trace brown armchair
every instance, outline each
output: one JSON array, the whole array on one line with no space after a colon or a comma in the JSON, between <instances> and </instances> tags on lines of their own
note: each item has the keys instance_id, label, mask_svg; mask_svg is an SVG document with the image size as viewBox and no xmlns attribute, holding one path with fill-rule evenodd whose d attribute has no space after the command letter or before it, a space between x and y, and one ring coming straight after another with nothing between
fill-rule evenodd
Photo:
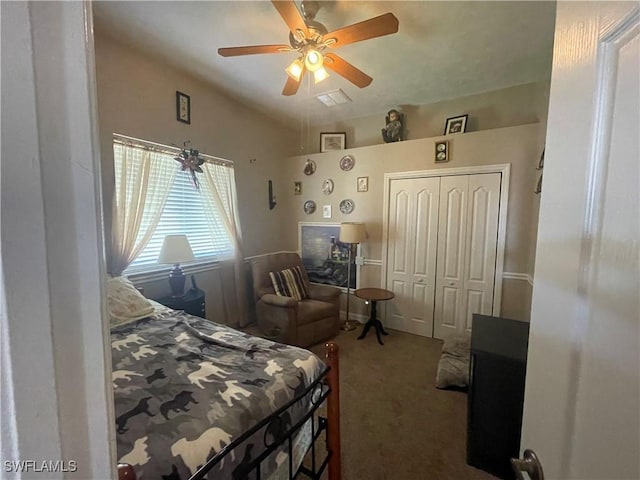
<instances>
[{"instance_id":1,"label":"brown armchair","mask_svg":"<svg viewBox=\"0 0 640 480\"><path fill-rule=\"evenodd\" d=\"M251 259L254 298L256 302L256 315L259 328L266 333L278 327L281 332L278 338L279 342L305 347L321 342L336 335L339 330L339 309L340 289L331 286L311 285L301 259L297 253L275 253L261 256ZM276 295L269 274L275 272L300 265L310 298L298 301L291 297Z\"/></svg>"}]
</instances>

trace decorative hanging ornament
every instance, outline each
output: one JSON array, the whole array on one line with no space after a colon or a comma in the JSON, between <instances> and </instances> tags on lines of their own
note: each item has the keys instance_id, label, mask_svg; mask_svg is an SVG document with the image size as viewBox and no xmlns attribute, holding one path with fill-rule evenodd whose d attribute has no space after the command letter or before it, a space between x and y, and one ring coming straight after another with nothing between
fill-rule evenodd
<instances>
[{"instance_id":1,"label":"decorative hanging ornament","mask_svg":"<svg viewBox=\"0 0 640 480\"><path fill-rule=\"evenodd\" d=\"M199 182L195 173L203 173L201 166L205 160L199 156L199 151L194 149L185 149L174 159L181 164L181 171L190 171L193 183L195 188L199 190ZM185 147L186 145L188 142L185 142Z\"/></svg>"}]
</instances>

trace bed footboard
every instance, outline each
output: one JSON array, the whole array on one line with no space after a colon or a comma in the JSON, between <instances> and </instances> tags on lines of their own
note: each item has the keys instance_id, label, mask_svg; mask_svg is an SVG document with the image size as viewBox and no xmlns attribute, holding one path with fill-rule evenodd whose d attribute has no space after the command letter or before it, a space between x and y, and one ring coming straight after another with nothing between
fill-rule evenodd
<instances>
[{"instance_id":1,"label":"bed footboard","mask_svg":"<svg viewBox=\"0 0 640 480\"><path fill-rule=\"evenodd\" d=\"M327 378L327 382L331 391L331 395L327 398L327 420L328 424L327 435L327 448L330 453L329 466L329 480L341 480L341 457L340 434L340 402L339 379L339 346L335 343L331 342L326 344L326 362L330 369Z\"/></svg>"},{"instance_id":2,"label":"bed footboard","mask_svg":"<svg viewBox=\"0 0 640 480\"><path fill-rule=\"evenodd\" d=\"M118 480L136 480L137 478L135 472L133 468L130 464L123 463L119 463L117 466L118 476Z\"/></svg>"}]
</instances>

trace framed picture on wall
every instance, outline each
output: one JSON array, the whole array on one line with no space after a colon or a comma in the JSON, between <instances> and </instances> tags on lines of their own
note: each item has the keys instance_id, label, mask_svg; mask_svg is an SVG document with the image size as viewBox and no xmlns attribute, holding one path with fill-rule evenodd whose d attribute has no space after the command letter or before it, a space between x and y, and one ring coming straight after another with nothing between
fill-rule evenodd
<instances>
[{"instance_id":1,"label":"framed picture on wall","mask_svg":"<svg viewBox=\"0 0 640 480\"><path fill-rule=\"evenodd\" d=\"M360 255L361 244L347 244L339 241L340 223L299 222L298 241L298 249L311 283L336 286L346 291L348 274L348 268L349 248L351 248L351 270L350 289L358 288L359 284L360 266L356 265L355 258Z\"/></svg>"},{"instance_id":2,"label":"framed picture on wall","mask_svg":"<svg viewBox=\"0 0 640 480\"><path fill-rule=\"evenodd\" d=\"M346 148L346 132L324 132L320 134L320 152L324 152L342 150Z\"/></svg>"},{"instance_id":3,"label":"framed picture on wall","mask_svg":"<svg viewBox=\"0 0 640 480\"><path fill-rule=\"evenodd\" d=\"M177 120L184 123L190 124L191 117L190 106L190 96L183 93L179 91L176 91L176 108Z\"/></svg>"},{"instance_id":4,"label":"framed picture on wall","mask_svg":"<svg viewBox=\"0 0 640 480\"><path fill-rule=\"evenodd\" d=\"M447 135L459 133L464 133L466 130L466 126L468 117L468 113L464 115L460 115L455 117L448 118L446 121L444 134Z\"/></svg>"}]
</instances>

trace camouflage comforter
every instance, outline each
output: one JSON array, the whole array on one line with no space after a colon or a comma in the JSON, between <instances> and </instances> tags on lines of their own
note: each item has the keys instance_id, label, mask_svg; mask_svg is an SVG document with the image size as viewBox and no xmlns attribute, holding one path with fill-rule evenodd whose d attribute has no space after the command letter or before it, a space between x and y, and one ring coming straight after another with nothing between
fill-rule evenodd
<instances>
[{"instance_id":1,"label":"camouflage comforter","mask_svg":"<svg viewBox=\"0 0 640 480\"><path fill-rule=\"evenodd\" d=\"M251 336L218 324L179 312L170 312L116 327L111 330L118 460L133 465L139 479L188 479L201 465L244 432L293 398L315 379L324 368L324 364L309 351ZM214 467L206 479L231 479L254 478L253 473L247 477L246 464L264 451L265 438L269 439L269 432L261 431L244 442L224 458L221 465ZM288 474L288 453L275 451L261 466L262 478L280 478L283 470ZM286 418L286 423L295 423L309 406L298 403Z\"/></svg>"}]
</instances>

